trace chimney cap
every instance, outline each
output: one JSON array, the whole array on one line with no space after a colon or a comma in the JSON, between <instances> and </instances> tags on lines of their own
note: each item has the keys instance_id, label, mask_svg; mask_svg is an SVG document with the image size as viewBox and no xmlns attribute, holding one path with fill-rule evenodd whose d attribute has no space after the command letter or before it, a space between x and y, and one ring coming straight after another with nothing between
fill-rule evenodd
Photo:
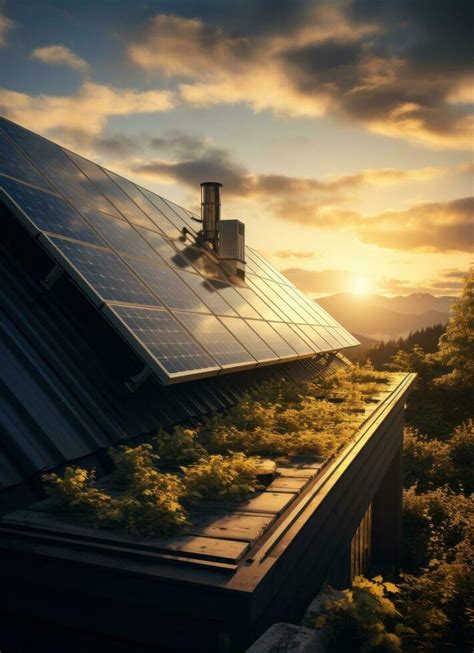
<instances>
[{"instance_id":1,"label":"chimney cap","mask_svg":"<svg viewBox=\"0 0 474 653\"><path fill-rule=\"evenodd\" d=\"M213 181L205 181L200 184L202 188L202 186L217 186L222 187L222 183Z\"/></svg>"}]
</instances>

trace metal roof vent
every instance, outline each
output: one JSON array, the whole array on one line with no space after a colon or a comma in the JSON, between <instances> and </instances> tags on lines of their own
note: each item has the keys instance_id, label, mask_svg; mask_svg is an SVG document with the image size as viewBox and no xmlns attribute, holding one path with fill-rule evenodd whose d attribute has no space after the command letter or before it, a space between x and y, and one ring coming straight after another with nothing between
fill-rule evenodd
<instances>
[{"instance_id":1,"label":"metal roof vent","mask_svg":"<svg viewBox=\"0 0 474 653\"><path fill-rule=\"evenodd\" d=\"M210 243L216 252L218 251L219 229L221 206L220 191L222 184L218 182L203 182L201 185L201 210L202 232L200 238L201 242L206 242Z\"/></svg>"}]
</instances>

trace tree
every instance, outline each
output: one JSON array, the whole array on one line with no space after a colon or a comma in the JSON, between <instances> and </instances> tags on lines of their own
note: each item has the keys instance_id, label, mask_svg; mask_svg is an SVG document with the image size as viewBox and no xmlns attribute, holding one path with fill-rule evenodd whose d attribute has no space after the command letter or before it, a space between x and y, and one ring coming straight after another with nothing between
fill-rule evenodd
<instances>
[{"instance_id":1,"label":"tree","mask_svg":"<svg viewBox=\"0 0 474 653\"><path fill-rule=\"evenodd\" d=\"M451 372L440 379L440 383L463 387L472 387L474 383L474 268L471 268L466 277L466 281L461 298L453 307L453 315L448 324L445 334L440 338L438 355L441 362L452 368Z\"/></svg>"}]
</instances>

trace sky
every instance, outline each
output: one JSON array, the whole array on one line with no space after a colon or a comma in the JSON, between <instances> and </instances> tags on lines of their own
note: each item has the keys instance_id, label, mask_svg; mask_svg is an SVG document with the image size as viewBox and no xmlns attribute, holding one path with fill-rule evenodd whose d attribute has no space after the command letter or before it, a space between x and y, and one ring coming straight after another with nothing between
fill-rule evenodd
<instances>
[{"instance_id":1,"label":"sky","mask_svg":"<svg viewBox=\"0 0 474 653\"><path fill-rule=\"evenodd\" d=\"M460 292L464 275L472 261L473 230L473 3L463 0L163 0L152 2L111 0L0 0L0 113L132 179L189 208L199 210L201 180L222 181L222 217L245 221L247 242L261 251L298 286L313 296L343 292L405 295L414 292L455 295Z\"/></svg>"}]
</instances>

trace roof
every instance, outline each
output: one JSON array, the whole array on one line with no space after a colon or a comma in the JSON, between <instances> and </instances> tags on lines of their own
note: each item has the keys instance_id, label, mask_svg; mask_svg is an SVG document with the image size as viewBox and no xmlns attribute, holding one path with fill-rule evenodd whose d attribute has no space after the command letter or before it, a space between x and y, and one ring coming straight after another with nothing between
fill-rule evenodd
<instances>
[{"instance_id":1,"label":"roof","mask_svg":"<svg viewBox=\"0 0 474 653\"><path fill-rule=\"evenodd\" d=\"M252 248L247 248L246 284L232 284L211 252L182 241L181 225L192 227L190 212L6 120L0 120L0 207L3 233L0 242L0 403L0 488L28 487L36 493L36 480L41 472L100 453L118 442L193 419L236 403L249 387L274 374L300 380L329 370L342 361L337 351L358 342L319 307L299 291ZM131 322L159 321L173 326L162 331ZM172 373L170 365L182 365L186 369ZM145 341L144 333L152 334L155 342ZM202 321L215 327L201 331Z\"/></svg>"}]
</instances>

